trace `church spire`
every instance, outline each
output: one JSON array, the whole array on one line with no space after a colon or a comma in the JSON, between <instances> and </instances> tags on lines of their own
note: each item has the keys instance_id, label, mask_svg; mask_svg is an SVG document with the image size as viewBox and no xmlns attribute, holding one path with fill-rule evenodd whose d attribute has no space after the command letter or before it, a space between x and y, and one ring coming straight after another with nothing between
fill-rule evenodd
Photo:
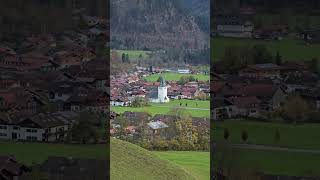
<instances>
[{"instance_id":1,"label":"church spire","mask_svg":"<svg viewBox=\"0 0 320 180\"><path fill-rule=\"evenodd\" d=\"M166 87L166 82L163 76L160 76L160 87Z\"/></svg>"}]
</instances>

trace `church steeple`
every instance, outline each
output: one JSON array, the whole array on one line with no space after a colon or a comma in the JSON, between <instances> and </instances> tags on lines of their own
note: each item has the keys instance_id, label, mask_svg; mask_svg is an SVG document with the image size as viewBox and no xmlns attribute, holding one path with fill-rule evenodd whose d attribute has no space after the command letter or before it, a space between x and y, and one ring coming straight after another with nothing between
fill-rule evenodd
<instances>
[{"instance_id":1,"label":"church steeple","mask_svg":"<svg viewBox=\"0 0 320 180\"><path fill-rule=\"evenodd\" d=\"M160 76L160 87L166 87L166 82L164 78L162 77L164 76Z\"/></svg>"}]
</instances>

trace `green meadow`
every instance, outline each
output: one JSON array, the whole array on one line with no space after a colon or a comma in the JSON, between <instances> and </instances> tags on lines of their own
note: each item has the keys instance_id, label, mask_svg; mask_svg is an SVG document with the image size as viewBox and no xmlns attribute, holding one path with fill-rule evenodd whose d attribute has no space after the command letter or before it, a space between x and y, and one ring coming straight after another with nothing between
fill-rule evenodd
<instances>
[{"instance_id":1,"label":"green meadow","mask_svg":"<svg viewBox=\"0 0 320 180\"><path fill-rule=\"evenodd\" d=\"M235 38L215 37L211 39L211 55L214 60L220 60L224 55L226 47L231 46L252 46L256 44L262 44L266 46L274 56L278 52L282 56L284 60L293 61L305 60L309 60L313 58L320 58L319 48L320 50L320 44L307 44L301 40L289 39L285 39L280 41L270 40L261 40L251 39Z\"/></svg>"},{"instance_id":2,"label":"green meadow","mask_svg":"<svg viewBox=\"0 0 320 180\"><path fill-rule=\"evenodd\" d=\"M162 76L166 79L164 80L171 81L176 81L180 80L181 77L186 76L192 76L196 79L200 81L209 81L210 77L209 75L201 74L187 74L171 73L163 73L159 74L155 74L145 77L145 80L151 82L156 82L162 74Z\"/></svg>"},{"instance_id":3,"label":"green meadow","mask_svg":"<svg viewBox=\"0 0 320 180\"><path fill-rule=\"evenodd\" d=\"M157 114L167 114L174 108L181 108L188 112L191 116L196 117L208 117L209 119L210 113L210 101L190 100L173 100L168 103L161 104L159 103L153 103L152 102L150 106L140 107L127 107L111 106L111 111L117 112L118 113L122 113L126 111L135 112L146 112L153 116ZM182 106L180 106L180 101L182 104ZM186 105L187 102L187 107Z\"/></svg>"},{"instance_id":4,"label":"green meadow","mask_svg":"<svg viewBox=\"0 0 320 180\"><path fill-rule=\"evenodd\" d=\"M144 149L136 145L123 141L111 138L111 153L110 160L111 179L118 180L125 180L129 179L138 180L142 179L155 180L166 180L170 179L181 180L197 180L192 172L189 171L185 168L165 158L161 158L154 153L150 151Z\"/></svg>"},{"instance_id":5,"label":"green meadow","mask_svg":"<svg viewBox=\"0 0 320 180\"><path fill-rule=\"evenodd\" d=\"M241 135L243 130L246 130L248 134L248 139L246 143L253 144L276 146L305 149L315 149L320 150L320 142L317 140L320 139L320 124L306 124L298 125L278 123L274 122L271 123L265 122L245 121L233 120L229 120L222 122L215 122L212 130L215 141L219 141L223 140L224 133L224 129L227 128L230 135L228 140L232 143L242 143ZM280 137L278 141L275 141L275 135L278 128Z\"/></svg>"},{"instance_id":6,"label":"green meadow","mask_svg":"<svg viewBox=\"0 0 320 180\"><path fill-rule=\"evenodd\" d=\"M180 152L176 151L169 151L165 152L152 152L157 155L162 159L168 160L183 168L194 176L195 176L197 180L206 180L210 179L210 153L208 152L182 151Z\"/></svg>"},{"instance_id":7,"label":"green meadow","mask_svg":"<svg viewBox=\"0 0 320 180\"><path fill-rule=\"evenodd\" d=\"M219 166L217 159L229 159L224 161L224 163L231 164L237 170L241 172L261 172L267 174L277 175L292 176L308 176L306 177L318 176L319 178L320 172L319 166L320 158L320 154L305 153L299 152L276 151L254 150L234 149L229 156L222 156L220 152L216 152L215 161L215 167Z\"/></svg>"},{"instance_id":8,"label":"green meadow","mask_svg":"<svg viewBox=\"0 0 320 180\"><path fill-rule=\"evenodd\" d=\"M108 157L108 150L107 145L94 145L58 144L40 143L22 142L0 141L0 155L14 155L18 160L18 161L23 163L27 165L31 165L34 163L41 163L45 161L49 156L73 157L78 158L105 159L109 158Z\"/></svg>"}]
</instances>

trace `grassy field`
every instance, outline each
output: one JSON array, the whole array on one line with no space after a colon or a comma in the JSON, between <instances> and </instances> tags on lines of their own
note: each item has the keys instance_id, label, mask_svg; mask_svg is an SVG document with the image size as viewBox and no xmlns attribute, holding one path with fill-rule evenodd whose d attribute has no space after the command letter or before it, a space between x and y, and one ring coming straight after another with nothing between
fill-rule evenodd
<instances>
[{"instance_id":1,"label":"grassy field","mask_svg":"<svg viewBox=\"0 0 320 180\"><path fill-rule=\"evenodd\" d=\"M135 50L111 50L111 51L115 52L114 51L118 53L120 57L121 57L123 53L128 54L129 58L130 60L130 58L134 58L135 59L140 58L140 54L141 55L143 59L147 58L149 57L148 53L151 53L151 51Z\"/></svg>"},{"instance_id":2,"label":"grassy field","mask_svg":"<svg viewBox=\"0 0 320 180\"><path fill-rule=\"evenodd\" d=\"M175 107L179 107L180 109L180 101L182 104L181 108L183 108L188 112L189 112L191 116L196 117L209 117L210 115L210 101L206 101L186 100L173 100L168 103L163 104L155 103L151 103L151 106L141 107L142 108L126 107L121 107L111 106L111 111L117 112L118 113L122 113L126 111L135 112L147 112L152 115L161 114L167 114ZM187 102L188 106L186 107L185 105ZM196 103L197 104L199 105L197 107Z\"/></svg>"},{"instance_id":3,"label":"grassy field","mask_svg":"<svg viewBox=\"0 0 320 180\"><path fill-rule=\"evenodd\" d=\"M232 153L232 158L229 158L236 169L241 171L245 171L245 170L262 172L268 174L278 175L297 176L318 176L319 178L320 172L319 166L320 158L320 154L302 153L295 152L275 151L246 150L234 150ZM220 152L215 153L219 156ZM216 166L219 166L216 161ZM221 158L222 156L218 157ZM216 160L218 159L215 157Z\"/></svg>"},{"instance_id":4,"label":"grassy field","mask_svg":"<svg viewBox=\"0 0 320 180\"><path fill-rule=\"evenodd\" d=\"M168 160L182 167L196 177L197 180L206 180L210 179L210 153L208 152L189 152L191 151L186 152L182 151L182 152L173 151L170 151L166 152L153 152L161 158L164 159Z\"/></svg>"},{"instance_id":5,"label":"grassy field","mask_svg":"<svg viewBox=\"0 0 320 180\"><path fill-rule=\"evenodd\" d=\"M11 142L7 141L0 141L0 155L13 155L21 162L27 165L32 165L32 163L41 163L46 160L50 156L56 156L69 157L69 156L81 158L103 159L107 159L108 155L108 149L106 145L76 145L56 144L34 143Z\"/></svg>"},{"instance_id":6,"label":"grassy field","mask_svg":"<svg viewBox=\"0 0 320 180\"><path fill-rule=\"evenodd\" d=\"M160 75L161 75L166 79L164 80L171 81L177 81L183 76L192 76L200 81L208 81L210 79L209 75L199 74L187 74L171 73L164 73L160 74L154 74L146 77L145 79L146 81L155 82L158 80Z\"/></svg>"},{"instance_id":7,"label":"grassy field","mask_svg":"<svg viewBox=\"0 0 320 180\"><path fill-rule=\"evenodd\" d=\"M213 131L213 135L216 141L223 140L224 128L228 128L230 135L229 140L233 143L242 143L241 134L242 130L246 130L248 133L248 142L246 143L259 144L288 147L306 149L320 149L320 141L317 140L320 139L320 124L293 125L276 123L269 123L246 121L234 121L231 120L223 122L216 122ZM276 143L275 140L276 129L279 129L280 136L280 140Z\"/></svg>"},{"instance_id":8,"label":"grassy field","mask_svg":"<svg viewBox=\"0 0 320 180\"><path fill-rule=\"evenodd\" d=\"M280 54L284 60L292 61L290 60L306 60L314 58L320 58L319 48L320 50L320 44L306 45L303 41L290 39L286 39L281 41L268 41L264 40L244 39L228 38L220 37L216 37L211 39L211 47L213 60L218 60L222 58L224 54L225 48L229 46L252 46L256 44L262 44L266 46L275 56L278 50Z\"/></svg>"},{"instance_id":9,"label":"grassy field","mask_svg":"<svg viewBox=\"0 0 320 180\"><path fill-rule=\"evenodd\" d=\"M153 153L135 145L122 141L112 138L111 141L111 179L118 180L125 180L129 179L136 180L144 179L153 180L167 180L171 179L180 180L195 180L192 174L188 173L185 169L167 160L162 159Z\"/></svg>"}]
</instances>

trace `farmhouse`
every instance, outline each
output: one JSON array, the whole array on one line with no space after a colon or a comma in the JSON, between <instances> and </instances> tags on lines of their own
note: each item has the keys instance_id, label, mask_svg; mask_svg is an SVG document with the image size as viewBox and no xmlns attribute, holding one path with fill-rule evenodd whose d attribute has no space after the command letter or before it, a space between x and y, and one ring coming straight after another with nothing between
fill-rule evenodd
<instances>
[{"instance_id":1,"label":"farmhouse","mask_svg":"<svg viewBox=\"0 0 320 180\"><path fill-rule=\"evenodd\" d=\"M151 137L158 136L166 137L166 128L170 127L169 126L163 122L161 121L156 121L154 122L150 122L147 124L150 129L150 134L153 136Z\"/></svg>"},{"instance_id":2,"label":"farmhouse","mask_svg":"<svg viewBox=\"0 0 320 180\"><path fill-rule=\"evenodd\" d=\"M243 77L256 78L272 78L272 79L276 78L280 78L280 70L283 69L279 66L275 64L267 63L269 64L260 64L250 65L246 67L246 68L239 71L239 76Z\"/></svg>"},{"instance_id":3,"label":"farmhouse","mask_svg":"<svg viewBox=\"0 0 320 180\"><path fill-rule=\"evenodd\" d=\"M217 19L217 35L226 37L245 38L251 38L253 34L254 27L253 23L246 19L242 17L234 15L225 15L223 16L219 16Z\"/></svg>"},{"instance_id":4,"label":"farmhouse","mask_svg":"<svg viewBox=\"0 0 320 180\"><path fill-rule=\"evenodd\" d=\"M215 98L213 103L211 115L212 119L215 120L228 119L233 117L234 116L235 106L228 100L224 98Z\"/></svg>"},{"instance_id":5,"label":"farmhouse","mask_svg":"<svg viewBox=\"0 0 320 180\"><path fill-rule=\"evenodd\" d=\"M57 112L59 113L45 114L40 114L28 117L22 117L24 116L19 117L5 118L0 119L0 139L20 140L37 141L51 141L49 142L55 141L66 138L66 133L69 129L77 116L76 114L68 112Z\"/></svg>"}]
</instances>

